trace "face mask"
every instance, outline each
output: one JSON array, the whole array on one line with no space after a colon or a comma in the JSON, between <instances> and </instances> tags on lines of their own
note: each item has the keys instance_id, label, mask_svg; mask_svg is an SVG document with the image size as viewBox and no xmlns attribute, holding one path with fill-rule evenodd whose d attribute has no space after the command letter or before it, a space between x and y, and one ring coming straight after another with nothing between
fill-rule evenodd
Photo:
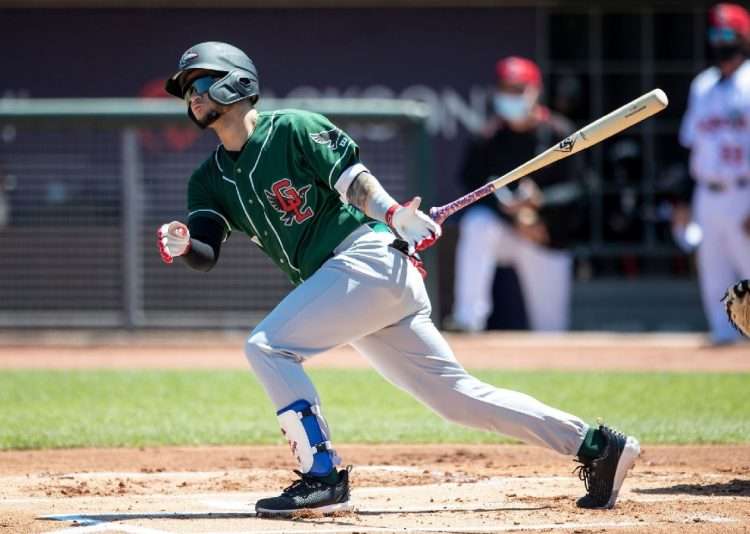
<instances>
[{"instance_id":1,"label":"face mask","mask_svg":"<svg viewBox=\"0 0 750 534\"><path fill-rule=\"evenodd\" d=\"M712 49L714 57L716 61L721 62L733 59L736 56L741 53L741 47L737 44L732 45L724 45L715 47Z\"/></svg>"},{"instance_id":2,"label":"face mask","mask_svg":"<svg viewBox=\"0 0 750 534\"><path fill-rule=\"evenodd\" d=\"M530 111L530 107L528 102L524 95L516 95L501 93L496 93L493 97L493 105L495 113L504 119L512 122L516 121L520 121L528 117Z\"/></svg>"}]
</instances>

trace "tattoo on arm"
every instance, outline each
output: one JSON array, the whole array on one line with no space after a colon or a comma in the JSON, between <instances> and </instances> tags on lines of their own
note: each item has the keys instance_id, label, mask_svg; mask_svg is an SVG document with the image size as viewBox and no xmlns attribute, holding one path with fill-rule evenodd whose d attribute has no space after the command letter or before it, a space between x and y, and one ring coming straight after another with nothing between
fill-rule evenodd
<instances>
[{"instance_id":1,"label":"tattoo on arm","mask_svg":"<svg viewBox=\"0 0 750 534\"><path fill-rule=\"evenodd\" d=\"M371 217L383 221L388 208L396 202L384 189L377 179L372 175L366 172L361 172L351 183L347 191L347 201L367 215Z\"/></svg>"},{"instance_id":2,"label":"tattoo on arm","mask_svg":"<svg viewBox=\"0 0 750 534\"><path fill-rule=\"evenodd\" d=\"M377 179L373 176L366 172L362 172L357 175L350 185L347 191L347 199L349 203L366 213L366 206L367 200L373 189L373 185L379 185Z\"/></svg>"}]
</instances>

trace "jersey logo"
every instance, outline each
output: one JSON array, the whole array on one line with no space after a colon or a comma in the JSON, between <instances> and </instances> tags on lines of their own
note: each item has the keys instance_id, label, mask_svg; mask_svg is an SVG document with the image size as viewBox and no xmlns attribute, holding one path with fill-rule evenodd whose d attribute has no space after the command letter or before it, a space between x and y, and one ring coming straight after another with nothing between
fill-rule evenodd
<instances>
[{"instance_id":1,"label":"jersey logo","mask_svg":"<svg viewBox=\"0 0 750 534\"><path fill-rule=\"evenodd\" d=\"M346 143L346 138L342 137L339 130L336 128L333 129L310 134L311 139L318 144L327 145L330 149L334 150L341 141L343 147Z\"/></svg>"},{"instance_id":2,"label":"jersey logo","mask_svg":"<svg viewBox=\"0 0 750 534\"><path fill-rule=\"evenodd\" d=\"M280 219L285 226L290 226L294 223L300 224L313 216L314 212L307 204L307 194L313 185L306 185L299 189L292 186L291 182L287 177L274 182L271 186L271 191L264 190L266 196L274 210L282 214Z\"/></svg>"}]
</instances>

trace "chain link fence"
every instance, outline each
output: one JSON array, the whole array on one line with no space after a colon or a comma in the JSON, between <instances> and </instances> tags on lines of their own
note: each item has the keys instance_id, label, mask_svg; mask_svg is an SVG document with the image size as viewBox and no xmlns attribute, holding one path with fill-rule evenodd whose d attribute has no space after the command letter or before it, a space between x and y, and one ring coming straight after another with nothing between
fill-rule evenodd
<instances>
[{"instance_id":1,"label":"chain link fence","mask_svg":"<svg viewBox=\"0 0 750 534\"><path fill-rule=\"evenodd\" d=\"M183 104L157 99L101 99L93 100L13 100L0 103L0 195L5 208L0 227L0 326L89 327L252 327L293 288L282 273L243 235L235 233L222 249L222 259L209 276L178 265L164 266L156 250L155 231L161 223L185 218L187 177L215 148L218 140L210 133L200 132L187 122ZM418 190L430 191L418 182L426 176L430 158L423 106L415 102L359 100L273 101L267 98L261 109L296 107L324 113L360 143L362 159L395 198L406 198Z\"/></svg>"}]
</instances>

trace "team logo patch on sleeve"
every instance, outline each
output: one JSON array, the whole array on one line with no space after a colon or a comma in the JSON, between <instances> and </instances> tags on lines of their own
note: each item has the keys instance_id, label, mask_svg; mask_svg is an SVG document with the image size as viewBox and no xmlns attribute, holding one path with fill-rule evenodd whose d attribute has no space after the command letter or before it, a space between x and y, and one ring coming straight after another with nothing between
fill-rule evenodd
<instances>
[{"instance_id":1,"label":"team logo patch on sleeve","mask_svg":"<svg viewBox=\"0 0 750 534\"><path fill-rule=\"evenodd\" d=\"M343 147L348 143L348 139L343 134L342 136L340 129L334 128L333 129L310 134L311 139L318 144L326 145L333 150L339 145Z\"/></svg>"},{"instance_id":2,"label":"team logo patch on sleeve","mask_svg":"<svg viewBox=\"0 0 750 534\"><path fill-rule=\"evenodd\" d=\"M287 177L274 182L271 186L271 191L263 190L266 196L274 210L281 214L280 219L285 226L290 226L294 223L300 224L312 217L315 213L307 204L307 194L313 185L306 185L298 189L292 185L291 181Z\"/></svg>"}]
</instances>

